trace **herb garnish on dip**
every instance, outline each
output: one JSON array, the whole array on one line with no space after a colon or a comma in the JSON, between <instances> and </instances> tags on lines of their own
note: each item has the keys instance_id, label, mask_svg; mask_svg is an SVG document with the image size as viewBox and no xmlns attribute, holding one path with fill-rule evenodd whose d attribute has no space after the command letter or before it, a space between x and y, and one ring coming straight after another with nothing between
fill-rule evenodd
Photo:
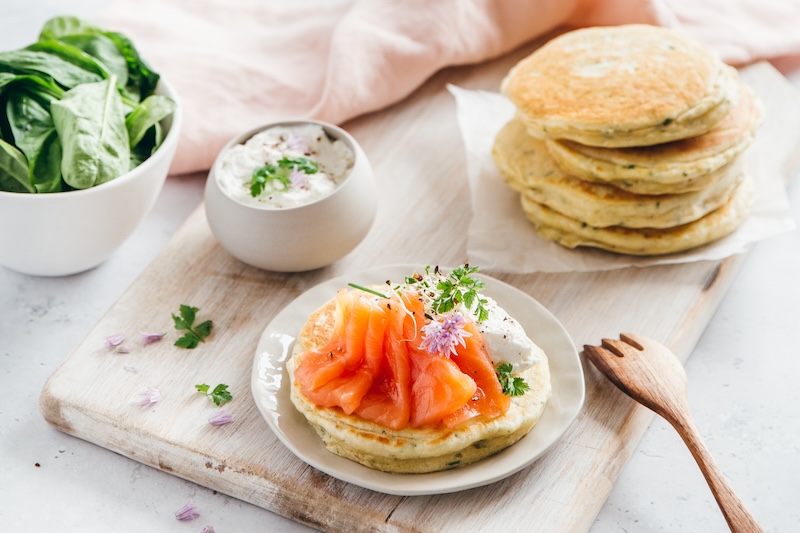
<instances>
[{"instance_id":1,"label":"herb garnish on dip","mask_svg":"<svg viewBox=\"0 0 800 533\"><path fill-rule=\"evenodd\" d=\"M225 194L236 201L246 205L281 209L296 207L314 202L333 192L345 179L354 165L354 153L347 143L340 140L332 140L318 124L288 126L274 126L258 133L244 143L233 146L223 154L217 175L218 183Z\"/></svg>"}]
</instances>

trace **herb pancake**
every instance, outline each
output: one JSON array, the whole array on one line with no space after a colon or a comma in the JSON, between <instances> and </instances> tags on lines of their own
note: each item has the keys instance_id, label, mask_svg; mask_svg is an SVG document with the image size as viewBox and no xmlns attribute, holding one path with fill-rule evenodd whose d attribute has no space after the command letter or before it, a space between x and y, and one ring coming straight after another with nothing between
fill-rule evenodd
<instances>
[{"instance_id":1,"label":"herb pancake","mask_svg":"<svg viewBox=\"0 0 800 533\"><path fill-rule=\"evenodd\" d=\"M702 178L733 162L752 142L763 116L763 109L756 95L742 83L739 104L724 119L708 132L700 136L658 145L626 148L604 148L588 146L566 140L546 140L547 149L560 168L570 175L586 180L607 182L630 191L644 194L678 192L684 192L688 181L698 185L697 189L703 188ZM642 181L650 187L641 187Z\"/></svg>"},{"instance_id":2,"label":"herb pancake","mask_svg":"<svg viewBox=\"0 0 800 533\"><path fill-rule=\"evenodd\" d=\"M531 135L541 138L566 139L590 146L615 147L646 146L697 136L709 131L728 114L739 99L738 72L726 65L710 49L674 30L646 25L634 24L620 26L587 28L569 32L553 39L516 65L503 80L501 90L516 106Z\"/></svg>"},{"instance_id":3,"label":"herb pancake","mask_svg":"<svg viewBox=\"0 0 800 533\"><path fill-rule=\"evenodd\" d=\"M747 217L754 194L754 184L752 178L746 176L744 181L739 185L731 199L722 207L693 222L672 228L660 229L643 228L637 229L618 227L598 228L561 214L524 196L522 198L523 209L541 236L569 248L583 246L599 248L614 252L642 256L676 253L695 248L722 238L733 232Z\"/></svg>"},{"instance_id":4,"label":"herb pancake","mask_svg":"<svg viewBox=\"0 0 800 533\"><path fill-rule=\"evenodd\" d=\"M492 153L501 175L511 187L525 196L525 202L541 204L565 216L598 228L613 226L632 228L670 228L694 221L727 203L744 175L742 165L737 163L725 166L725 172L703 190L688 193L653 196L634 194L610 185L585 181L566 174L556 165L542 141L531 137L519 119L513 119L497 134Z\"/></svg>"},{"instance_id":5,"label":"herb pancake","mask_svg":"<svg viewBox=\"0 0 800 533\"><path fill-rule=\"evenodd\" d=\"M287 367L291 384L291 401L316 431L329 451L374 469L397 473L425 473L464 466L489 456L511 445L526 435L540 418L551 393L549 368L546 355L539 350L537 364L519 374L529 384L530 390L523 395L511 397L511 406L506 413L496 418L488 419L479 416L449 428L441 424L418 427L408 426L395 430L348 413L337 407L320 407L303 394L296 378L296 372L308 350L324 346L334 332L336 303L332 300L311 315L299 334Z\"/></svg>"}]
</instances>

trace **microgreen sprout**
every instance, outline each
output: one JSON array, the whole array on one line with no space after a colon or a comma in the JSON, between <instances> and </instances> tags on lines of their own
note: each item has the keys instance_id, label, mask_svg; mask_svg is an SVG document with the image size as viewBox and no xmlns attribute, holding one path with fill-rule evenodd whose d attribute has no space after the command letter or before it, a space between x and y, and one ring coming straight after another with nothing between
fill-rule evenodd
<instances>
[{"instance_id":1,"label":"microgreen sprout","mask_svg":"<svg viewBox=\"0 0 800 533\"><path fill-rule=\"evenodd\" d=\"M432 310L438 314L444 314L454 309L457 305L462 304L469 309L473 309L479 323L488 318L488 311L485 307L487 300L479 297L478 291L484 287L484 282L470 275L478 272L478 267L470 267L467 263L463 266L453 269L447 277L439 281L436 287L439 293L432 302ZM439 273L437 267L434 273Z\"/></svg>"}]
</instances>

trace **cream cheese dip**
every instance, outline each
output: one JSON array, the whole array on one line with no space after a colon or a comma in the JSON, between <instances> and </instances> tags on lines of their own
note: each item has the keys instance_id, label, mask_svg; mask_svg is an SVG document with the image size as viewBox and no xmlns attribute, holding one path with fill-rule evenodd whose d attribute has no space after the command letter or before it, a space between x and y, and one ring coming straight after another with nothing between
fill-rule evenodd
<instances>
[{"instance_id":1,"label":"cream cheese dip","mask_svg":"<svg viewBox=\"0 0 800 533\"><path fill-rule=\"evenodd\" d=\"M221 190L233 200L248 206L282 209L292 208L312 203L332 193L347 177L354 165L354 153L350 146L342 140L332 140L318 124L275 126L261 131L242 144L234 145L223 153L216 174L216 178Z\"/></svg>"}]
</instances>

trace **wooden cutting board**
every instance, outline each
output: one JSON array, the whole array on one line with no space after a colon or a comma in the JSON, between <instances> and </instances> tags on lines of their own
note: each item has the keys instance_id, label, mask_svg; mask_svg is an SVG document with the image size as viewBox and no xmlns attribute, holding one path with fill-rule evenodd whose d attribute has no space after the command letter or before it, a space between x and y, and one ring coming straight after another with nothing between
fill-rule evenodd
<instances>
[{"instance_id":1,"label":"wooden cutting board","mask_svg":"<svg viewBox=\"0 0 800 533\"><path fill-rule=\"evenodd\" d=\"M257 343L266 325L290 301L315 284L338 275L380 265L400 263L457 265L466 261L466 228L472 214L466 182L465 156L456 120L454 99L445 90L447 82L471 89L497 90L501 78L515 62L532 50L535 45L479 66L445 69L400 104L344 125L363 146L374 167L382 194L376 223L365 241L352 254L329 268L302 274L275 274L246 266L225 253L211 234L201 205L153 262L125 292L47 382L41 396L42 414L56 428L151 466L323 530L342 531L485 531L501 526L508 531L587 531L653 415L634 403L585 363L587 401L581 414L559 442L531 466L493 485L445 495L405 497L381 494L331 478L295 458L270 431L250 395L250 376ZM484 271L532 295L558 317L579 347L626 330L662 340L685 361L744 259L740 256L722 261L593 273L512 275ZM194 350L182 350L171 345L178 336L169 317L183 303L198 307L200 320L213 319L215 326L211 339ZM197 383L228 383L235 399L224 407L235 418L231 424L214 428L206 421L217 408L193 390ZM164 341L145 346L132 339L128 355L115 354L105 349L104 338L119 331L134 340L139 331L168 331ZM148 385L161 390L161 401L146 409L132 402L137 392Z\"/></svg>"}]
</instances>

